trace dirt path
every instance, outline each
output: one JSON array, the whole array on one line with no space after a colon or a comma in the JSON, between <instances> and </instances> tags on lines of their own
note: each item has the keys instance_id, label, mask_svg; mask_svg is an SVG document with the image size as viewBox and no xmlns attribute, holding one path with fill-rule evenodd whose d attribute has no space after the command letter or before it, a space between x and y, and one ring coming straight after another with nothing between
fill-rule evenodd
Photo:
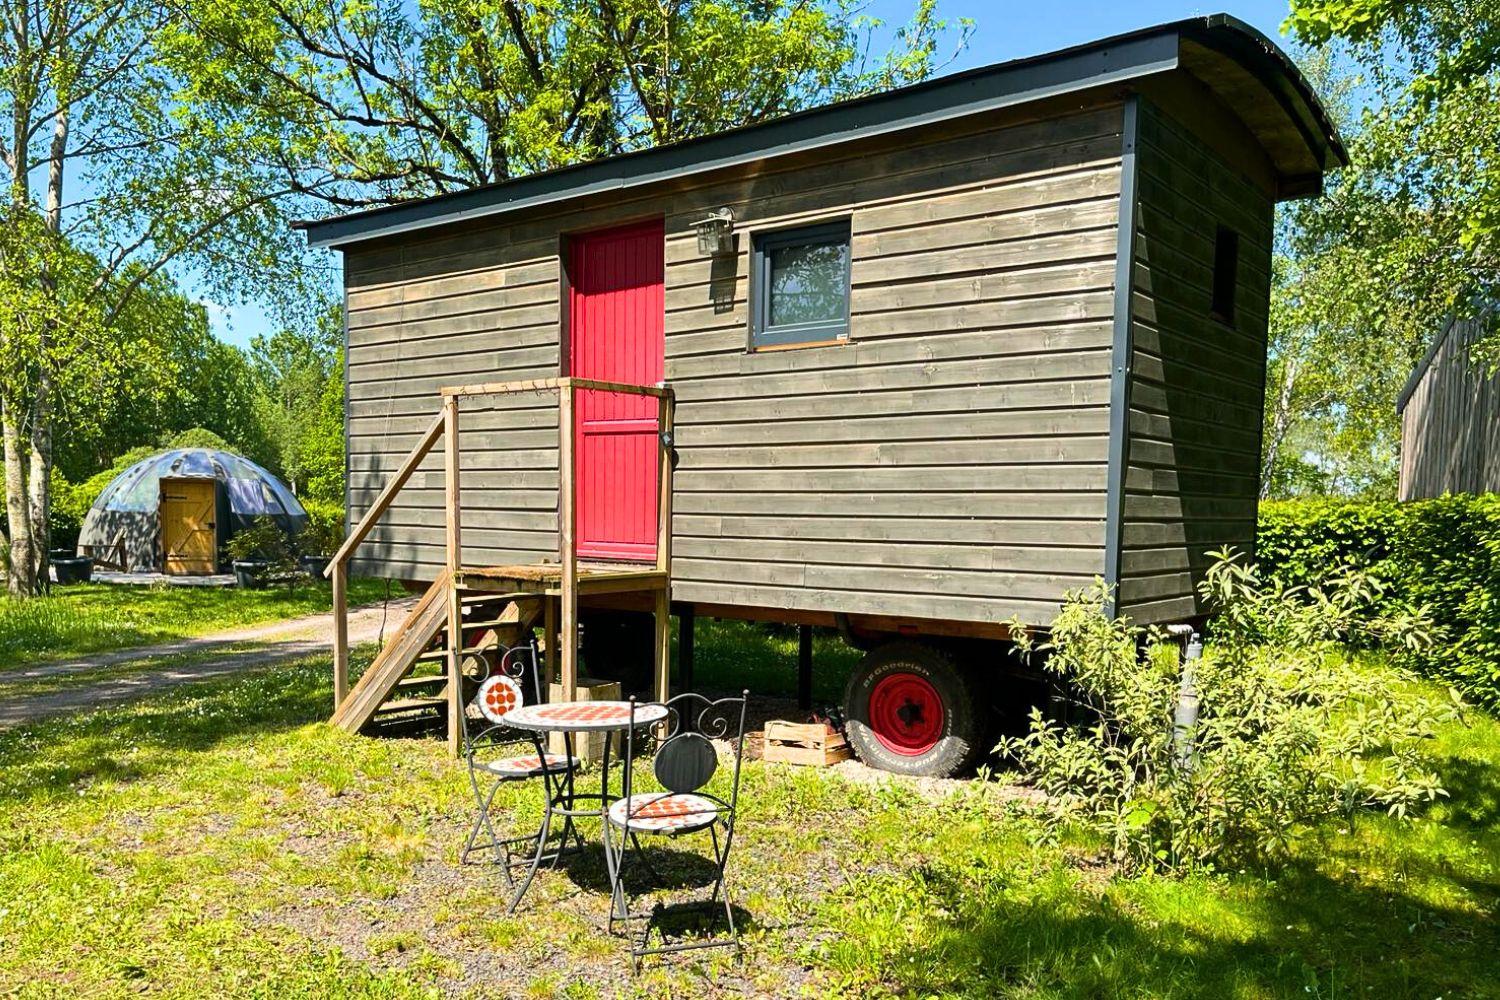
<instances>
[{"instance_id":1,"label":"dirt path","mask_svg":"<svg viewBox=\"0 0 1500 1000\"><path fill-rule=\"evenodd\" d=\"M332 614L324 613L295 619L107 653L7 672L0 679L6 687L58 680L83 681L96 672L101 675L95 683L72 683L60 690L0 696L0 730L61 713L114 704L184 682L208 679L327 652L331 642ZM377 641L383 631L388 637L414 604L416 597L391 601L388 608L377 605L355 610L349 615L349 641L351 645ZM160 660L170 661L159 666L127 671L111 669Z\"/></svg>"}]
</instances>

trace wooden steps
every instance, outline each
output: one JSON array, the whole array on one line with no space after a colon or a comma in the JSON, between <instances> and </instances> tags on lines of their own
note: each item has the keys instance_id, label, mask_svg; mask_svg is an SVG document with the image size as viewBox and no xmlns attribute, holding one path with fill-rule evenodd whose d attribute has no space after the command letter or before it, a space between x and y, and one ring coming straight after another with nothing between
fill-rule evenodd
<instances>
[{"instance_id":1,"label":"wooden steps","mask_svg":"<svg viewBox=\"0 0 1500 1000\"><path fill-rule=\"evenodd\" d=\"M432 709L442 710L446 707L447 701L446 697L418 697L388 701L383 703L379 708L378 715L384 717L417 710Z\"/></svg>"},{"instance_id":2,"label":"wooden steps","mask_svg":"<svg viewBox=\"0 0 1500 1000\"><path fill-rule=\"evenodd\" d=\"M444 715L451 699L446 672L411 674L421 664L447 664L448 580L440 578L427 589L411 612L394 630L392 637L335 712L330 722L349 732L358 732L369 725L415 714ZM537 594L461 593L464 637L472 642L475 631L485 632L479 643L462 648L462 655L480 654L499 645L509 645L527 638L542 610Z\"/></svg>"},{"instance_id":3,"label":"wooden steps","mask_svg":"<svg viewBox=\"0 0 1500 1000\"><path fill-rule=\"evenodd\" d=\"M336 707L331 723L349 732L358 732L374 724L418 722L446 717L461 695L472 694L472 682L460 683L461 692L452 691L447 672L449 598L456 590L463 623L461 657L479 656L499 646L507 647L528 639L546 604L561 592L561 565L545 563L529 566L466 567L448 577L440 577L424 593L347 696ZM656 591L658 601L665 601L667 574L652 567L628 564L580 564L578 586L580 594ZM438 673L429 672L434 665L444 668Z\"/></svg>"}]
</instances>

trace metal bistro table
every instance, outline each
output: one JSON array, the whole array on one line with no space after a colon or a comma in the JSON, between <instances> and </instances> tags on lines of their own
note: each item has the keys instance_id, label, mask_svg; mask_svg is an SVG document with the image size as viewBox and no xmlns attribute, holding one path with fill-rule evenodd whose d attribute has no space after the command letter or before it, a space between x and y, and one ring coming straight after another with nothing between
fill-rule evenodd
<instances>
[{"instance_id":1,"label":"metal bistro table","mask_svg":"<svg viewBox=\"0 0 1500 1000\"><path fill-rule=\"evenodd\" d=\"M577 792L574 786L575 771L570 768L564 779L547 798L545 812L537 838L536 853L509 907L509 912L513 913L528 889L547 854L546 848L554 817L563 816L564 826L558 854L566 847L569 832L578 839L574 818L593 817L601 820L606 864L611 884L615 882L615 853L610 849L607 811L612 801L608 788L612 739L605 739L601 759L599 792ZM626 701L590 701L586 702L558 702L527 705L513 709L504 716L505 725L531 732L540 754L545 751L541 734L562 733L565 745L564 754L571 759L573 755L573 738L575 733L623 731L630 727L632 705ZM634 722L637 727L651 725L666 719L668 712L665 706L655 703L637 703L634 707ZM581 802L598 804L583 807Z\"/></svg>"}]
</instances>

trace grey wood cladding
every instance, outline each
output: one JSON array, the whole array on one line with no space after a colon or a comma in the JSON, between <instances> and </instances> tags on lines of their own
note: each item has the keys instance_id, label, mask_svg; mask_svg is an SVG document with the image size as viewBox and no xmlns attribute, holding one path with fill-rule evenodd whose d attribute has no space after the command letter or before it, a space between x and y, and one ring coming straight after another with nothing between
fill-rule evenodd
<instances>
[{"instance_id":1,"label":"grey wood cladding","mask_svg":"<svg viewBox=\"0 0 1500 1000\"><path fill-rule=\"evenodd\" d=\"M1101 572L1114 248L1119 196L1120 105L1105 103L1060 115L996 117L824 155L793 170L741 170L660 196L595 204L574 211L348 251L350 515L358 518L435 412L440 385L549 376L559 373L560 247L563 236L666 210L666 374L678 394L673 597L678 600L965 620L1049 619L1065 588L1081 586ZM542 395L462 403L464 556L471 564L533 561L556 555L556 401ZM747 353L748 242L753 231L839 217L850 219L852 234L851 337L847 345ZM444 562L441 459L432 457L358 553L355 572L429 580ZM699 257L690 220L722 204L734 208L739 253L732 259Z\"/></svg>"},{"instance_id":2,"label":"grey wood cladding","mask_svg":"<svg viewBox=\"0 0 1500 1000\"><path fill-rule=\"evenodd\" d=\"M1182 620L1203 613L1196 591L1213 550L1228 545L1248 553L1254 545L1274 202L1267 191L1151 100L1141 100L1137 162L1139 191L1131 333L1134 341L1123 507L1123 536L1119 609L1143 622ZM1239 235L1233 323L1211 317L1215 237L1222 225ZM1245 137L1242 156L1251 163L1260 151Z\"/></svg>"},{"instance_id":3,"label":"grey wood cladding","mask_svg":"<svg viewBox=\"0 0 1500 1000\"><path fill-rule=\"evenodd\" d=\"M1446 323L1400 403L1402 426L1399 496L1403 500L1437 497L1449 493L1478 493L1500 491L1500 377L1490 376L1470 355L1469 346L1489 316L1481 312L1481 318Z\"/></svg>"}]
</instances>

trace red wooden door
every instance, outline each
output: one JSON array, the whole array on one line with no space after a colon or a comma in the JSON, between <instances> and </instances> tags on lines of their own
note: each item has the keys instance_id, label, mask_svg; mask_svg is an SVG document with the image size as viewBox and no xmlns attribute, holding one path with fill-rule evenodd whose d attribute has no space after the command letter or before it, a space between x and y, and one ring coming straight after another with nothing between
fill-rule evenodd
<instances>
[{"instance_id":1,"label":"red wooden door","mask_svg":"<svg viewBox=\"0 0 1500 1000\"><path fill-rule=\"evenodd\" d=\"M571 376L645 385L659 383L664 375L664 227L660 220L575 237L570 243L569 298L569 369ZM652 561L656 556L658 488L658 403L656 398L582 390L577 396L575 503L577 522L577 551L580 557Z\"/></svg>"}]
</instances>

